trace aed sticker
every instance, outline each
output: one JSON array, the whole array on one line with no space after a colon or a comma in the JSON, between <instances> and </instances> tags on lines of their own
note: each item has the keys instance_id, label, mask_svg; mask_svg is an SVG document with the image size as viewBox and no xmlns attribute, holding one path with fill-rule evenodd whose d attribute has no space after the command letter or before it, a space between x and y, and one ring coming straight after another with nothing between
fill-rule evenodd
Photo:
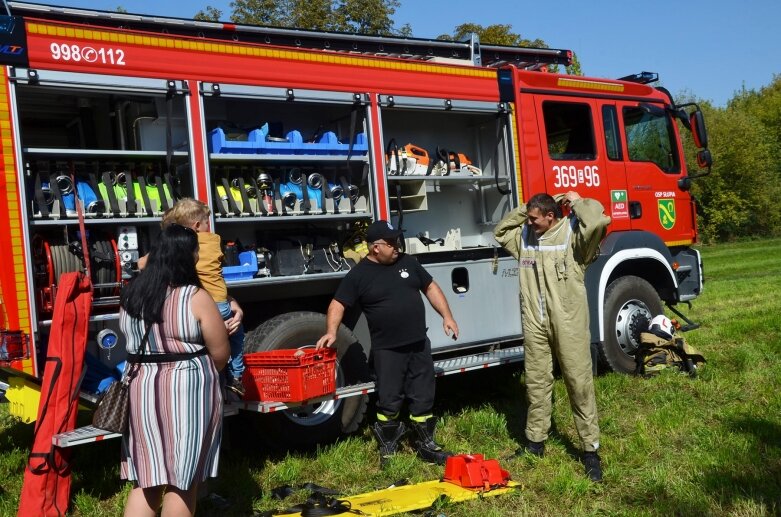
<instances>
[{"instance_id":1,"label":"aed sticker","mask_svg":"<svg viewBox=\"0 0 781 517\"><path fill-rule=\"evenodd\" d=\"M620 219L629 218L628 205L628 198L626 190L611 190L611 219Z\"/></svg>"},{"instance_id":2,"label":"aed sticker","mask_svg":"<svg viewBox=\"0 0 781 517\"><path fill-rule=\"evenodd\" d=\"M658 205L658 212L661 225L664 229L669 230L673 228L676 220L675 203L675 199L660 199L657 201Z\"/></svg>"},{"instance_id":3,"label":"aed sticker","mask_svg":"<svg viewBox=\"0 0 781 517\"><path fill-rule=\"evenodd\" d=\"M536 264L536 260L531 258L521 258L519 261L519 266L522 268L533 268Z\"/></svg>"}]
</instances>

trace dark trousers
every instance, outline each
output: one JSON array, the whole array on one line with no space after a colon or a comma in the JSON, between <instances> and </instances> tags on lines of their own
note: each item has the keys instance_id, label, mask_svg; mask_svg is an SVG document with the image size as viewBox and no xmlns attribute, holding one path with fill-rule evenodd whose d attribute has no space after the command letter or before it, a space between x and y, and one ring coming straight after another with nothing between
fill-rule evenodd
<instances>
[{"instance_id":1,"label":"dark trousers","mask_svg":"<svg viewBox=\"0 0 781 517\"><path fill-rule=\"evenodd\" d=\"M377 412L389 417L395 417L401 409L405 398L409 401L409 413L413 416L423 416L431 413L433 407L435 395L435 376L430 341L425 340L397 348L373 350L374 366L377 380L376 385L378 397Z\"/></svg>"}]
</instances>

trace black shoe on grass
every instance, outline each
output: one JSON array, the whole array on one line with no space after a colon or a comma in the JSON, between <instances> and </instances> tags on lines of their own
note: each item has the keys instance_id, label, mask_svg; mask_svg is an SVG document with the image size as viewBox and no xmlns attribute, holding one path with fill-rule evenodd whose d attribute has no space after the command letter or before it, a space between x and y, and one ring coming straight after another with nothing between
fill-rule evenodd
<instances>
[{"instance_id":1,"label":"black shoe on grass","mask_svg":"<svg viewBox=\"0 0 781 517\"><path fill-rule=\"evenodd\" d=\"M584 452L582 460L585 468L585 472L588 478L593 482L597 483L602 481L602 476L601 461L599 456L596 451L591 452Z\"/></svg>"},{"instance_id":2,"label":"black shoe on grass","mask_svg":"<svg viewBox=\"0 0 781 517\"><path fill-rule=\"evenodd\" d=\"M532 455L541 458L544 456L545 448L544 442L537 442L529 441L526 445L516 450L515 457L522 457L528 455Z\"/></svg>"}]
</instances>

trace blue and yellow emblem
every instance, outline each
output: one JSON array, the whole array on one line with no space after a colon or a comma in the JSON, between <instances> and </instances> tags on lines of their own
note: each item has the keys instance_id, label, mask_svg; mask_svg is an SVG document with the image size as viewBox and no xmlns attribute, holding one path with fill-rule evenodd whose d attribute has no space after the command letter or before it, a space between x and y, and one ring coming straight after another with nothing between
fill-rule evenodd
<instances>
[{"instance_id":1,"label":"blue and yellow emblem","mask_svg":"<svg viewBox=\"0 0 781 517\"><path fill-rule=\"evenodd\" d=\"M658 212L661 225L664 229L669 230L673 228L676 220L675 203L675 199L658 199Z\"/></svg>"}]
</instances>

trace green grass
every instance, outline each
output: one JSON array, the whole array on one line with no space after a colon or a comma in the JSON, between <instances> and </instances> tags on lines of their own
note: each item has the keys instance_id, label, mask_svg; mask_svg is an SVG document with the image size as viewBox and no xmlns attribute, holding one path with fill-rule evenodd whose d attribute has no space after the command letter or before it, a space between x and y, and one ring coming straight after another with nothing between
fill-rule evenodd
<instances>
[{"instance_id":1,"label":"green grass","mask_svg":"<svg viewBox=\"0 0 781 517\"><path fill-rule=\"evenodd\" d=\"M781 239L719 245L702 249L706 278L705 291L687 314L703 326L686 337L709 360L696 380L670 371L650 379L608 374L596 379L605 483L595 486L585 480L577 455L578 440L563 384L557 380L554 395L554 428L544 459L506 459L523 440L524 400L523 374L516 368L496 368L439 380L436 411L443 416L438 437L451 451L478 452L498 459L524 487L513 494L438 508L449 516L564 515L721 515L752 516L781 514L781 295ZM209 488L231 502L232 506L222 511L206 500L199 507L198 515L251 515L254 510L282 509L306 498L304 492L282 502L270 498L271 488L310 481L353 495L387 486L402 478L419 481L439 478L443 470L418 461L407 446L385 471L379 469L374 441L365 425L356 435L314 451L282 453L263 449L263 434L250 435L243 420L233 420L232 448L223 452L220 477ZM117 440L76 448L71 515L81 516L120 516L129 486L118 479L119 448ZM0 408L0 515L15 515L31 428L10 418L4 406Z\"/></svg>"}]
</instances>

